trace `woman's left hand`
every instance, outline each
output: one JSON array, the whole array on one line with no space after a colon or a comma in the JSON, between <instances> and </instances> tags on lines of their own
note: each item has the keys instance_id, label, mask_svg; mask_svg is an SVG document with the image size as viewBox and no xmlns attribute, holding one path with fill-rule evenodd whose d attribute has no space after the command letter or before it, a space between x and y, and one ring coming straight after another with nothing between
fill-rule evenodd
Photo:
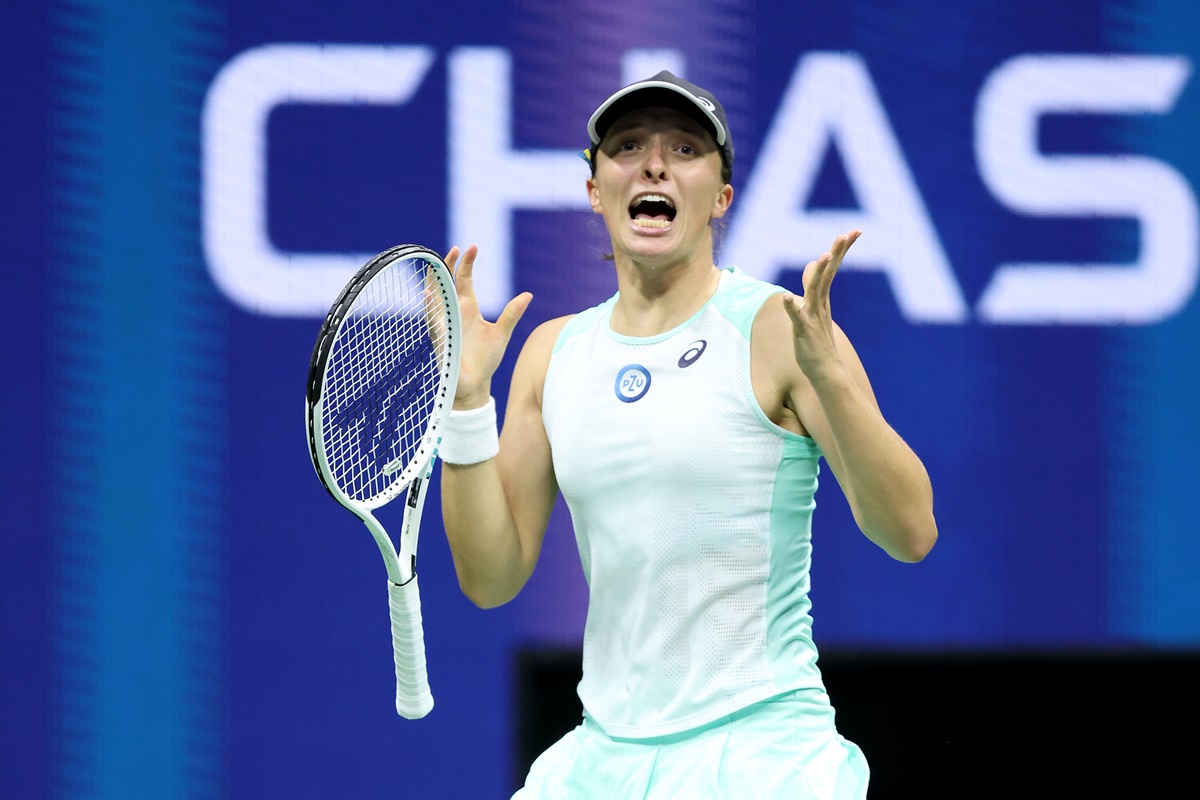
<instances>
[{"instance_id":1,"label":"woman's left hand","mask_svg":"<svg viewBox=\"0 0 1200 800\"><path fill-rule=\"evenodd\" d=\"M792 323L794 355L797 363L811 382L819 379L822 371L838 362L830 304L830 286L846 253L861 234L857 229L837 237L829 251L806 265L802 279L804 294L802 298L789 293L784 297L784 305Z\"/></svg>"}]
</instances>

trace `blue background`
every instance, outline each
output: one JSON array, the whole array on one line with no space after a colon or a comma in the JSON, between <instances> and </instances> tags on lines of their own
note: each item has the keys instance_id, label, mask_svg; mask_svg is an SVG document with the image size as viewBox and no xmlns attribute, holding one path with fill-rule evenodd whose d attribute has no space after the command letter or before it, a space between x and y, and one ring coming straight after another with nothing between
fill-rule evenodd
<instances>
[{"instance_id":1,"label":"blue background","mask_svg":"<svg viewBox=\"0 0 1200 800\"><path fill-rule=\"evenodd\" d=\"M1088 2L673 2L476 2L41 2L13 0L0 33L5 79L0 82L0 286L5 322L4 458L0 459L0 795L7 797L384 797L403 783L412 797L501 797L512 789L514 656L520 647L578 644L586 596L565 510L557 509L534 580L513 604L484 613L460 596L437 513L426 514L420 559L435 712L419 723L395 717L383 566L366 530L322 491L307 457L301 399L319 316L271 316L231 301L213 281L202 238L202 110L214 79L236 54L271 43L407 44L431 47L436 59L405 107L295 104L277 107L267 121L266 191L269 240L283 252L372 253L406 240L449 248L451 199L447 63L464 46L498 47L512 57L512 148L582 148L586 115L620 81L620 55L631 48L669 48L686 58L689 77L725 97L737 148L734 189L744 189L798 60L815 51L861 57L966 301L972 309L1002 262L1132 262L1141 232L1136 219L1019 213L995 198L980 177L974 148L976 100L988 76L1011 57L1036 53L1200 56L1200 13L1189 0L1092 0ZM832 479L818 493L813 597L818 647L835 652L1200 651L1200 549L1189 506L1200 476L1195 455L1200 307L1190 294L1180 310L1147 324L988 324L973 312L959 324L915 323L904 317L883 274L847 268L834 283L834 315L859 349L887 418L928 465L942 539L918 567L892 562L858 533ZM598 302L615 288L594 219L576 209L513 213L513 288L536 294L517 339L541 321ZM1053 114L1043 119L1037 144L1044 154L1136 154L1168 164L1195 188L1200 94L1191 75L1166 114ZM855 209L857 194L835 147L829 148L806 206ZM829 244L796 241L798 267ZM799 290L799 271L783 269L774 279ZM512 354L495 386L501 403Z\"/></svg>"}]
</instances>

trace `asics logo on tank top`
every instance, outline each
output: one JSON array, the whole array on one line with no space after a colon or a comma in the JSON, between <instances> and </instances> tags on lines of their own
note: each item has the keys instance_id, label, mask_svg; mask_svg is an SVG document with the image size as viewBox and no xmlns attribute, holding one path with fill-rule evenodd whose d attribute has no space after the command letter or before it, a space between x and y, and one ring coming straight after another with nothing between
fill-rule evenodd
<instances>
[{"instance_id":1,"label":"asics logo on tank top","mask_svg":"<svg viewBox=\"0 0 1200 800\"><path fill-rule=\"evenodd\" d=\"M631 403L641 399L648 391L651 381L651 376L648 370L640 364L629 364L618 370L614 386L616 397L623 402Z\"/></svg>"},{"instance_id":2,"label":"asics logo on tank top","mask_svg":"<svg viewBox=\"0 0 1200 800\"><path fill-rule=\"evenodd\" d=\"M705 350L707 346L706 340L701 339L691 343L688 348L678 360L678 367L685 368L690 366L698 360Z\"/></svg>"}]
</instances>

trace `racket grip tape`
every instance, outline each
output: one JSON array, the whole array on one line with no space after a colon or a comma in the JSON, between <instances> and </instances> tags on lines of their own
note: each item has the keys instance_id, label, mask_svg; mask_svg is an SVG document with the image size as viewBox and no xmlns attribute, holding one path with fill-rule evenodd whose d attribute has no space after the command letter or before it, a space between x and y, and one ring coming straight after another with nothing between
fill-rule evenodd
<instances>
[{"instance_id":1,"label":"racket grip tape","mask_svg":"<svg viewBox=\"0 0 1200 800\"><path fill-rule=\"evenodd\" d=\"M421 609L417 577L415 576L402 586L388 580L389 603L396 675L396 710L399 715L408 719L418 719L427 715L434 705L428 681Z\"/></svg>"}]
</instances>

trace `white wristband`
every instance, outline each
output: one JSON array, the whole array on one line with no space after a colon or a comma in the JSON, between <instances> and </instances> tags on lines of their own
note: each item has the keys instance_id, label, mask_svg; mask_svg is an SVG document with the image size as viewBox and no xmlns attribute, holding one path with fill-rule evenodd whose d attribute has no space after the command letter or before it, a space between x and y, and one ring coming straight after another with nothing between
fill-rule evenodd
<instances>
[{"instance_id":1,"label":"white wristband","mask_svg":"<svg viewBox=\"0 0 1200 800\"><path fill-rule=\"evenodd\" d=\"M439 457L446 463L454 465L468 465L483 462L499 454L499 444L495 401L490 396L487 404L477 409L465 410L451 410L446 420L439 449Z\"/></svg>"}]
</instances>

